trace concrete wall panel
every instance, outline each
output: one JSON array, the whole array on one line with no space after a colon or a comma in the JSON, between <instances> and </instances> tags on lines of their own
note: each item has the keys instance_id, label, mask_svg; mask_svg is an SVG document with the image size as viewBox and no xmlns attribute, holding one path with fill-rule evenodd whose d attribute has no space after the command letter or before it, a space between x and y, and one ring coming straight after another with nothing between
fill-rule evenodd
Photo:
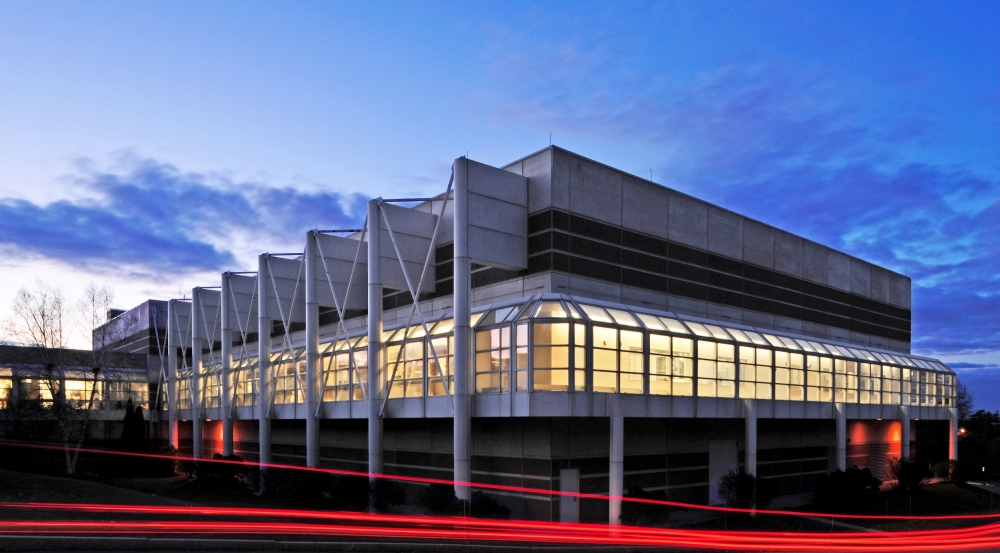
<instances>
[{"instance_id":1,"label":"concrete wall panel","mask_svg":"<svg viewBox=\"0 0 1000 553\"><path fill-rule=\"evenodd\" d=\"M857 259L851 258L850 267L850 292L866 297L870 297L871 293L871 264L865 262Z\"/></svg>"},{"instance_id":2,"label":"concrete wall panel","mask_svg":"<svg viewBox=\"0 0 1000 553\"><path fill-rule=\"evenodd\" d=\"M890 273L886 270L877 266L871 266L871 279L870 284L871 298L885 303L889 303L889 283Z\"/></svg>"},{"instance_id":3,"label":"concrete wall panel","mask_svg":"<svg viewBox=\"0 0 1000 553\"><path fill-rule=\"evenodd\" d=\"M803 239L787 232L777 231L775 234L775 244L774 253L775 257L774 266L775 270L798 277L803 277Z\"/></svg>"},{"instance_id":4,"label":"concrete wall panel","mask_svg":"<svg viewBox=\"0 0 1000 553\"><path fill-rule=\"evenodd\" d=\"M702 249L707 249L708 223L708 203L671 191L669 201L669 207L668 238L680 243Z\"/></svg>"},{"instance_id":5,"label":"concrete wall panel","mask_svg":"<svg viewBox=\"0 0 1000 553\"><path fill-rule=\"evenodd\" d=\"M846 291L850 291L850 257L834 250L828 250L828 267L827 274L828 278L827 285Z\"/></svg>"},{"instance_id":6,"label":"concrete wall panel","mask_svg":"<svg viewBox=\"0 0 1000 553\"><path fill-rule=\"evenodd\" d=\"M708 251L736 259L743 259L743 228L744 218L736 214L714 206L709 206L707 218L707 247Z\"/></svg>"},{"instance_id":7,"label":"concrete wall panel","mask_svg":"<svg viewBox=\"0 0 1000 553\"><path fill-rule=\"evenodd\" d=\"M643 233L664 237L668 235L669 204L670 193L664 188L629 175L622 175L622 226Z\"/></svg>"},{"instance_id":8,"label":"concrete wall panel","mask_svg":"<svg viewBox=\"0 0 1000 553\"><path fill-rule=\"evenodd\" d=\"M574 156L571 161L570 170L570 210L575 213L611 224L622 225L622 173L588 160Z\"/></svg>"},{"instance_id":9,"label":"concrete wall panel","mask_svg":"<svg viewBox=\"0 0 1000 553\"><path fill-rule=\"evenodd\" d=\"M746 219L743 226L743 260L753 264L769 268L774 268L775 234L774 229L758 222Z\"/></svg>"},{"instance_id":10,"label":"concrete wall panel","mask_svg":"<svg viewBox=\"0 0 1000 553\"><path fill-rule=\"evenodd\" d=\"M829 249L821 245L808 241L803 241L802 256L802 277L817 283L828 284L828 272L829 262L828 257Z\"/></svg>"}]
</instances>

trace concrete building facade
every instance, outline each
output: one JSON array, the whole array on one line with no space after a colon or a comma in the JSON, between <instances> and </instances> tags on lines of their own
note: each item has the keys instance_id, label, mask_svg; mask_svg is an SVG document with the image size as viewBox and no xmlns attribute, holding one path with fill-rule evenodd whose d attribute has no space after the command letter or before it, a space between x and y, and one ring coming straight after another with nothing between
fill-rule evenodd
<instances>
[{"instance_id":1,"label":"concrete building facade","mask_svg":"<svg viewBox=\"0 0 1000 553\"><path fill-rule=\"evenodd\" d=\"M468 499L470 482L609 494L607 501L496 493L518 517L562 520L618 521L623 491L635 485L673 500L716 503L718 478L737 468L774 481L781 495L809 492L817 476L858 463L882 474L891 456L920 457L911 447L916 432L938 435L946 458L956 458L955 374L939 361L911 354L910 279L900 274L552 146L501 168L457 158L446 193L419 201L372 199L364 228L309 231L302 252L260 255L256 273L224 273L220 282L193 289L191 300L167 301L167 357L162 416L170 442L201 457L216 452L257 460L455 479L457 496Z\"/></svg>"}]
</instances>

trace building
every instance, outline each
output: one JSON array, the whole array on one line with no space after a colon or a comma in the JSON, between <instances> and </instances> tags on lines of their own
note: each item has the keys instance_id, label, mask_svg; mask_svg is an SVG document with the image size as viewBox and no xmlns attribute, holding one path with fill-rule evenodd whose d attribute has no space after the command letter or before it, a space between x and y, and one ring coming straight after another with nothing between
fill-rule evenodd
<instances>
[{"instance_id":1,"label":"building","mask_svg":"<svg viewBox=\"0 0 1000 553\"><path fill-rule=\"evenodd\" d=\"M620 496L634 485L679 501L717 503L715 485L725 472L739 468L774 481L781 495L810 492L817 475L856 464L882 476L889 458L956 459L955 374L941 362L911 354L910 280L902 275L556 147L550 147L501 168L457 158L446 193L423 200L371 200L365 228L309 231L301 253L260 255L257 273L223 273L220 281L193 289L191 300L168 301L165 421L170 442L199 456L235 453L247 459L433 477ZM497 494L518 517L617 522L621 501L578 501ZM455 493L467 499L469 488L458 483ZM927 447L913 448L918 434Z\"/></svg>"}]
</instances>

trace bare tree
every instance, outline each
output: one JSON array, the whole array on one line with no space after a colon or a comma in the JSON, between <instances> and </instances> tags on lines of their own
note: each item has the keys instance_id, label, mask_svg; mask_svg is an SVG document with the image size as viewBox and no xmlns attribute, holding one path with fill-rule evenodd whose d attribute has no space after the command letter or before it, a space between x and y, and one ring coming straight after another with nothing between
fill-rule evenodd
<instances>
[{"instance_id":1,"label":"bare tree","mask_svg":"<svg viewBox=\"0 0 1000 553\"><path fill-rule=\"evenodd\" d=\"M92 343L92 367L101 369L117 364L119 358L129 352L119 349L125 339L131 336L139 329L140 323L138 313L126 311L113 318L109 317L116 300L115 290L107 285L99 286L92 282L86 286L77 307L77 315L80 321L80 329Z\"/></svg>"},{"instance_id":2,"label":"bare tree","mask_svg":"<svg viewBox=\"0 0 1000 553\"><path fill-rule=\"evenodd\" d=\"M22 373L31 376L38 382L37 399L40 404L47 404L47 416L55 422L58 436L63 446L66 474L73 474L81 446L88 433L90 416L98 389L98 371L96 367L92 372L92 382L84 375L86 399L67 400L65 362L68 355L67 344L72 327L64 296L60 290L41 281L36 281L35 287L31 289L24 287L18 290L12 303L11 316L3 322L5 333L30 349L30 356L25 358Z\"/></svg>"},{"instance_id":3,"label":"bare tree","mask_svg":"<svg viewBox=\"0 0 1000 553\"><path fill-rule=\"evenodd\" d=\"M958 413L959 420L967 420L969 416L973 411L975 398L973 393L963 382L958 381L956 389L956 406Z\"/></svg>"}]
</instances>

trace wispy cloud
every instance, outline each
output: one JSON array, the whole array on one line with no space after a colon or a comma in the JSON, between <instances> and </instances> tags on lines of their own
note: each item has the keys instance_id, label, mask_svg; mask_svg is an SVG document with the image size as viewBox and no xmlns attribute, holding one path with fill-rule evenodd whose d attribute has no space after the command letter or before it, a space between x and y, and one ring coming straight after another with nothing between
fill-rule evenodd
<instances>
[{"instance_id":1,"label":"wispy cloud","mask_svg":"<svg viewBox=\"0 0 1000 553\"><path fill-rule=\"evenodd\" d=\"M205 174L182 171L168 163L131 154L120 155L112 168L98 169L92 161L80 159L75 172L63 178L81 200L37 204L18 198L0 198L0 243L7 249L61 260L79 267L93 269L121 264L140 274L231 269L248 255L271 248L281 249L303 242L302 233L309 228L358 225L363 218L363 199L360 195L272 186L265 183L237 181L223 174Z\"/></svg>"},{"instance_id":2,"label":"wispy cloud","mask_svg":"<svg viewBox=\"0 0 1000 553\"><path fill-rule=\"evenodd\" d=\"M627 51L621 43L569 42L524 49L515 44L494 61L494 69L509 87L497 105L498 119L520 121L562 133L636 143L654 151L661 162L658 181L826 244L903 273L913 278L914 350L941 355L1000 349L1000 222L1000 179L914 154L914 145L934 144L934 122L917 107L900 108L890 115L875 115L855 88L866 86L813 68L791 67L742 59L695 74L652 70L649 64L634 61L644 53Z\"/></svg>"}]
</instances>

